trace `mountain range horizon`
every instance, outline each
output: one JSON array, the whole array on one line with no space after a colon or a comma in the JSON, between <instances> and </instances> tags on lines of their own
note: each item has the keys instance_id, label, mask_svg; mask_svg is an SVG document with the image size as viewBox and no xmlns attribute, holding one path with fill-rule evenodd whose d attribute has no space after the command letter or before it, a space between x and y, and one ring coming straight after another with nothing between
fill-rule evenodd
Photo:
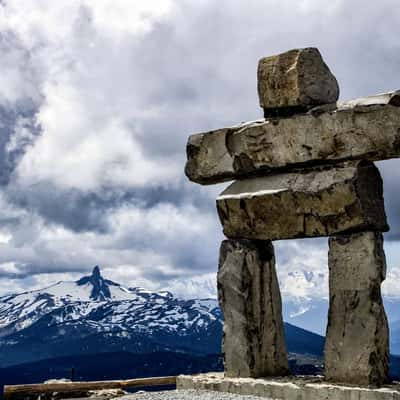
<instances>
[{"instance_id":1,"label":"mountain range horizon","mask_svg":"<svg viewBox=\"0 0 400 400\"><path fill-rule=\"evenodd\" d=\"M122 292L127 293L132 289L171 295L182 300L202 299L214 299L217 303L216 288L216 279L215 282L214 294L208 290L204 290L206 296L183 296L179 293L183 291L178 289L178 294L175 293L174 288L170 290L164 286L161 290L150 290L141 286L133 286L117 283L112 280L104 278L102 274L102 269L100 265L95 265L90 274L86 274L74 281L59 281L53 284L48 285L40 289L34 289L30 291L23 291L0 296L0 301L11 296L40 292L49 288L54 288L63 283L76 283L78 287L88 284L93 285L92 293L87 300L103 300L112 299L110 287L121 288ZM292 324L323 336L325 332L327 313L329 304L326 297L319 298L307 296L288 296L282 295L283 311L283 316L285 321ZM398 311L400 308L400 298L389 296L384 296L384 301L389 323L392 327L400 328L400 320L398 317ZM199 283L194 280L187 279L178 282L181 290L184 284L193 286ZM313 272L302 271L308 282L312 283L314 276ZM201 292L202 287L198 286L196 292ZM296 276L294 272L289 275Z\"/></svg>"},{"instance_id":2,"label":"mountain range horizon","mask_svg":"<svg viewBox=\"0 0 400 400\"><path fill-rule=\"evenodd\" d=\"M152 291L139 287L126 287L103 277L100 266L96 265L90 275L86 275L75 281L60 281L41 289L0 297L0 375L5 379L1 383L29 383L42 379L67 376L71 365L81 373L80 379L107 379L140 376L147 373L156 375L158 370L154 365L163 365L163 374L166 370L171 374L188 372L192 373L213 370L220 370L222 366L221 352L223 317L217 300L212 298L196 299L182 299L167 291ZM322 373L324 337L285 321L285 332L289 359L292 369L298 373ZM400 354L400 325L393 324L392 335L392 353ZM393 357L394 371L400 370L400 359ZM147 369L140 368L144 360L152 360ZM102 358L108 362L99 363ZM125 369L117 368L123 365Z\"/></svg>"}]
</instances>

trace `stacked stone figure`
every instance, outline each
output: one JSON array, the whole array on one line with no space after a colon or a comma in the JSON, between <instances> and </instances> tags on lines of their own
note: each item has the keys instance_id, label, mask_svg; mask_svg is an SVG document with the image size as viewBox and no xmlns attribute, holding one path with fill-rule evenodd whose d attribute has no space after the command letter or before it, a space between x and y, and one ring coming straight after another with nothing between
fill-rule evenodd
<instances>
[{"instance_id":1,"label":"stacked stone figure","mask_svg":"<svg viewBox=\"0 0 400 400\"><path fill-rule=\"evenodd\" d=\"M217 199L217 209L226 239L221 245L218 276L218 294L225 321L223 343L225 374L231 377L258 377L281 376L289 373L281 307L281 298L275 267L273 240L329 236L329 280L330 302L325 347L325 376L328 381L379 386L388 380L389 351L388 326L381 296L381 284L385 277L386 267L382 234L389 229L386 220L381 176L373 161L400 156L400 92L393 92L338 104L339 86L316 48L305 48L261 59L258 68L258 92L261 106L264 110L264 119L210 132L192 135L188 140L186 174L194 183L207 184L235 180Z\"/></svg>"}]
</instances>

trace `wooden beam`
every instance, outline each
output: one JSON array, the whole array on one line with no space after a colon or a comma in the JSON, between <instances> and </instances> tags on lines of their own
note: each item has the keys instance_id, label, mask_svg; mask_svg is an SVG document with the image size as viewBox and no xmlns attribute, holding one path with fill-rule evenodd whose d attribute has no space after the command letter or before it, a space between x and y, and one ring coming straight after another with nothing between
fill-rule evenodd
<instances>
[{"instance_id":1,"label":"wooden beam","mask_svg":"<svg viewBox=\"0 0 400 400\"><path fill-rule=\"evenodd\" d=\"M176 376L167 376L165 377L154 377L123 380L76 382L41 384L9 385L4 385L4 394L3 396L5 400L25 398L36 395L53 393L54 392L63 393L84 392L92 390L117 389L124 389L136 387L170 385L176 385Z\"/></svg>"}]
</instances>

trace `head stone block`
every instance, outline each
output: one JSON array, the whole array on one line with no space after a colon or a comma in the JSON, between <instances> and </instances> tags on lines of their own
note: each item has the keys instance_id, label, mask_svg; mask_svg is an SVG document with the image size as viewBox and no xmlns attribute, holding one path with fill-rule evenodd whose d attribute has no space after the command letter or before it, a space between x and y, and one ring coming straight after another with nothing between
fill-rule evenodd
<instances>
[{"instance_id":1,"label":"head stone block","mask_svg":"<svg viewBox=\"0 0 400 400\"><path fill-rule=\"evenodd\" d=\"M339 87L336 79L323 60L318 48L305 48L303 49L296 49L277 55L263 58L259 61L258 68L258 92L260 105L265 111L266 116L277 115L293 114L303 109L306 110L313 106L337 102L339 95Z\"/></svg>"}]
</instances>

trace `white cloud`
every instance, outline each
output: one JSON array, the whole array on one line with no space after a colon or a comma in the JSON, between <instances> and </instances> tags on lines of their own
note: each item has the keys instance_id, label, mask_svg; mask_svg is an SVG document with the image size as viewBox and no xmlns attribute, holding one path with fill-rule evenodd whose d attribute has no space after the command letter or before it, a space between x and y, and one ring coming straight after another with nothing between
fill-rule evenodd
<instances>
[{"instance_id":1,"label":"white cloud","mask_svg":"<svg viewBox=\"0 0 400 400\"><path fill-rule=\"evenodd\" d=\"M328 298L328 283L329 279L328 272L328 255L327 240L314 239L283 241L277 242L275 246L278 277L282 294L283 301L302 299L324 298Z\"/></svg>"},{"instance_id":2,"label":"white cloud","mask_svg":"<svg viewBox=\"0 0 400 400\"><path fill-rule=\"evenodd\" d=\"M152 289L158 289L164 285L166 281L176 280L178 276L195 277L199 271L214 270L213 262L216 257L212 248L215 234L208 235L217 228L213 216L199 213L197 209L190 205L179 208L168 203L160 203L152 208L143 208L133 205L127 205L117 208L108 215L110 230L102 234L89 231L77 233L60 225L45 223L40 216L32 216L14 211L16 216L21 217L14 225L11 232L1 232L0 255L0 273L6 280L20 276L25 279L25 284L33 285L48 284L51 275L63 271L72 271L74 277L98 264L103 267L106 276L128 286L146 286ZM6 291L14 290L5 286Z\"/></svg>"},{"instance_id":3,"label":"white cloud","mask_svg":"<svg viewBox=\"0 0 400 400\"><path fill-rule=\"evenodd\" d=\"M126 187L155 185L176 180L182 169L181 161L171 157L147 157L135 136L140 135L140 119L149 117L155 111L141 107L142 84L134 74L136 60L130 56L135 42L172 8L171 1L158 1L145 2L103 1L94 3L83 1L58 3L42 1L42 8L31 2L17 2L3 8L2 26L13 31L31 54L29 60L16 60L16 65L28 65L31 70L40 70L42 79L37 85L37 91L43 95L44 100L36 116L42 134L27 150L17 170L20 184L29 185L44 181L50 182L61 188L74 188L84 191L100 190L104 186L121 186ZM12 87L9 91L25 98L26 92ZM19 73L14 80L20 83L26 81Z\"/></svg>"},{"instance_id":4,"label":"white cloud","mask_svg":"<svg viewBox=\"0 0 400 400\"><path fill-rule=\"evenodd\" d=\"M95 5L92 9L94 22L96 26L99 30L105 31L111 36L144 33L148 32L152 27L153 23L169 14L174 6L172 0L148 0L144 1L138 0L113 0L112 2L108 0L96 0ZM86 0L84 3L87 7L93 6L94 2Z\"/></svg>"},{"instance_id":5,"label":"white cloud","mask_svg":"<svg viewBox=\"0 0 400 400\"><path fill-rule=\"evenodd\" d=\"M104 265L106 276L132 286L166 286L169 282L180 294L208 292L216 269L219 243L222 238L213 200L222 187L199 189L190 184L182 184L185 143L188 134L256 118L261 115L256 93L256 67L258 58L299 46L317 45L340 82L343 99L391 89L398 83L399 47L397 36L400 9L396 0L384 0L378 3L308 0L304 1L250 0L246 2L169 0L72 0L13 0L0 7L2 73L0 77L0 105L17 108L20 102L29 99L38 111L33 119L20 118L6 147L9 152L23 149L9 184L0 195L0 260L4 273L25 275L23 280L9 278L0 291L47 284L53 277L76 277L96 264ZM284 296L315 298L327 295L327 247L316 242L277 243L278 272ZM397 204L396 161L383 167L388 186L391 221L395 225ZM65 218L84 218L85 206L92 201L97 212L75 229L65 223ZM396 293L396 270L391 268L397 249L389 253L388 293ZM31 131L35 122L42 133L38 136ZM91 224L93 218L101 219L101 224ZM149 193L147 201L143 201L143 193Z\"/></svg>"},{"instance_id":6,"label":"white cloud","mask_svg":"<svg viewBox=\"0 0 400 400\"><path fill-rule=\"evenodd\" d=\"M399 287L400 277L400 268L398 267L391 267L387 272L386 280L383 283L382 288L382 292L384 296L397 299L400 298L400 291Z\"/></svg>"},{"instance_id":7,"label":"white cloud","mask_svg":"<svg viewBox=\"0 0 400 400\"><path fill-rule=\"evenodd\" d=\"M5 34L0 39L0 51L2 58L2 64L0 78L0 104L4 106L14 106L20 99L27 98L37 102L40 98L37 83L39 79L38 74L38 70L30 64L29 54L24 48L20 47L20 43L9 34Z\"/></svg>"},{"instance_id":8,"label":"white cloud","mask_svg":"<svg viewBox=\"0 0 400 400\"><path fill-rule=\"evenodd\" d=\"M184 278L168 281L167 284L158 288L160 290L164 290L172 292L175 296L186 299L205 298L217 298L217 292L216 273L210 273L208 274L204 274L198 275L190 279L184 279Z\"/></svg>"},{"instance_id":9,"label":"white cloud","mask_svg":"<svg viewBox=\"0 0 400 400\"><path fill-rule=\"evenodd\" d=\"M38 41L50 43L56 45L64 45L63 41L68 41L74 28L74 24L79 14L91 10L90 15L98 29L105 31L108 35L125 34L129 35L149 32L154 23L169 13L173 7L173 2L169 0L148 0L144 2L140 0L83 0L61 1L56 2L49 0L15 0L6 3L6 7L1 8L1 28L14 30L24 39L24 43L31 49L35 47Z\"/></svg>"},{"instance_id":10,"label":"white cloud","mask_svg":"<svg viewBox=\"0 0 400 400\"><path fill-rule=\"evenodd\" d=\"M82 104L82 93L71 87L58 84L45 89L46 103L37 115L37 119L42 129L43 133L28 150L18 166L19 184L28 185L44 181L48 181L63 189L74 188L83 192L99 190L104 186L156 186L166 181L170 181L177 176L181 166L174 160L165 160L165 165L161 162L145 157L132 132L127 128L127 122L117 116L109 115L105 118L102 107L96 108L96 112Z\"/></svg>"}]
</instances>

